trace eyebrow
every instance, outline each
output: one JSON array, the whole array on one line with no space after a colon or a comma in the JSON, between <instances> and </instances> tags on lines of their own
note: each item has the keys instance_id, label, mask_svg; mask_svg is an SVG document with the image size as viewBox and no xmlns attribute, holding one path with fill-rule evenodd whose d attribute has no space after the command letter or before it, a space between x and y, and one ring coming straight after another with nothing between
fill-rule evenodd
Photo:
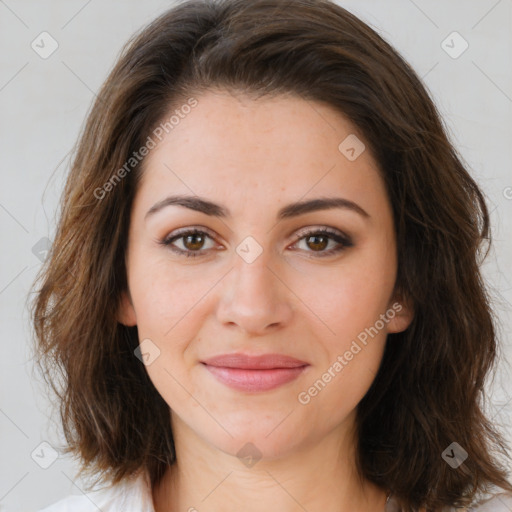
<instances>
[{"instance_id":1,"label":"eyebrow","mask_svg":"<svg viewBox=\"0 0 512 512\"><path fill-rule=\"evenodd\" d=\"M319 198L292 203L280 209L277 215L277 220L282 220L308 213L321 210L340 208L356 212L366 219L371 217L364 209L354 202L344 198L336 197L329 197L327 198ZM231 216L229 209L225 207L205 199L198 196L176 195L167 197L153 205L148 211L145 216L145 220L150 216L168 206L177 205L215 217L222 218L227 218Z\"/></svg>"}]
</instances>

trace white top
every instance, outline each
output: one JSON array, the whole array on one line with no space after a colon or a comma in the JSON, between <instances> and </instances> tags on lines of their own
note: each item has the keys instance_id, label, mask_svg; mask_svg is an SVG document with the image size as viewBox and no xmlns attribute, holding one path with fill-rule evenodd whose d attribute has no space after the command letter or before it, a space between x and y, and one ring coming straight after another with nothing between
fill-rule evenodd
<instances>
[{"instance_id":1,"label":"white top","mask_svg":"<svg viewBox=\"0 0 512 512\"><path fill-rule=\"evenodd\" d=\"M43 509L38 510L37 512L97 512L101 509L101 512L155 512L154 508L151 488L149 476L146 472L139 472L132 476L124 479L116 485L106 487L83 494L75 495L70 495Z\"/></svg>"},{"instance_id":2,"label":"white top","mask_svg":"<svg viewBox=\"0 0 512 512\"><path fill-rule=\"evenodd\" d=\"M138 472L133 477L125 479L116 485L102 488L85 494L71 495L37 512L98 512L99 509L103 512L155 512L153 502L149 476L144 472ZM512 512L512 494L499 493L492 496L469 509L458 509L450 508L446 512L487 512ZM387 504L385 512L395 512L399 510L392 497Z\"/></svg>"}]
</instances>

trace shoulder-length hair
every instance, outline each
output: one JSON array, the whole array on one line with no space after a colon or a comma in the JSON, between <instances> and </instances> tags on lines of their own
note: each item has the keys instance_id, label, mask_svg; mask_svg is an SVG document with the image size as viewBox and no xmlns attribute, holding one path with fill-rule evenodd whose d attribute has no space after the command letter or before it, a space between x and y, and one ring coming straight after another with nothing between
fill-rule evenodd
<instances>
[{"instance_id":1,"label":"shoulder-length hair","mask_svg":"<svg viewBox=\"0 0 512 512\"><path fill-rule=\"evenodd\" d=\"M178 3L130 40L97 96L78 143L61 201L60 217L53 246L34 284L40 284L32 309L38 363L61 403L60 413L69 452L80 455L82 472L95 472L114 483L144 467L155 484L175 458L169 407L150 381L144 367L134 353L139 341L136 327L125 327L115 320L121 292L127 288L125 257L130 209L143 167L137 159L174 108L193 103L209 88L218 87L258 97L291 93L307 100L321 101L343 114L360 130L380 167L393 212L398 254L396 291L414 305L415 318L403 333L389 334L381 367L371 387L357 407L358 448L357 465L359 475L394 493L405 511L423 506L432 511L447 505L468 505L474 496L495 486L512 491L506 470L497 462L497 454L507 455L507 444L483 412L484 380L497 361L496 323L480 270L483 242L490 243L489 216L484 197L449 140L438 111L418 76L396 51L371 28L343 8L327 0L192 0ZM441 453L455 441L469 454L461 466L452 469Z\"/></svg>"}]
</instances>

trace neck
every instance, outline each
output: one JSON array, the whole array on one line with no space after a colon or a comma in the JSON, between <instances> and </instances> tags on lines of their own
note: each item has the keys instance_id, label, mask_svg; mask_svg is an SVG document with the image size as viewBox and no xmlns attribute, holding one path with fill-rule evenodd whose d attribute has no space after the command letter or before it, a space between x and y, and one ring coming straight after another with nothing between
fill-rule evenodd
<instances>
[{"instance_id":1,"label":"neck","mask_svg":"<svg viewBox=\"0 0 512 512\"><path fill-rule=\"evenodd\" d=\"M353 436L345 435L341 443L339 431L333 431L319 442L297 449L290 453L271 458L262 458L249 468L237 456L225 453L198 437L178 420L173 426L177 459L177 463L170 467L153 491L155 512L233 512L241 510L248 512L279 510L283 512L313 511L332 512L350 511L367 512L384 512L387 492L366 480L361 481L355 469L355 445Z\"/></svg>"}]
</instances>

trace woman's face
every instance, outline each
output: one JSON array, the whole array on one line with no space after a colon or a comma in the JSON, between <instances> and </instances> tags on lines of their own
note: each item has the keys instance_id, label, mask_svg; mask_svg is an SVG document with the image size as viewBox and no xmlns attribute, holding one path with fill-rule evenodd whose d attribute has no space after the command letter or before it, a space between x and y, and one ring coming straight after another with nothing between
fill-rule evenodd
<instances>
[{"instance_id":1,"label":"woman's face","mask_svg":"<svg viewBox=\"0 0 512 512\"><path fill-rule=\"evenodd\" d=\"M391 208L376 163L354 126L336 111L323 104L288 96L254 100L213 90L197 98L197 105L150 151L144 162L144 175L133 204L126 264L129 293L124 295L118 315L122 324L137 325L143 360L152 382L173 412L173 426L225 452L237 455L251 450L264 457L285 455L338 432L342 438L354 421L356 407L373 382L381 361L387 334L407 329L412 313L393 296L397 261ZM328 208L317 200L337 199L338 204ZM169 196L181 196L182 204L168 200ZM258 360L241 356L272 355Z\"/></svg>"}]
</instances>

